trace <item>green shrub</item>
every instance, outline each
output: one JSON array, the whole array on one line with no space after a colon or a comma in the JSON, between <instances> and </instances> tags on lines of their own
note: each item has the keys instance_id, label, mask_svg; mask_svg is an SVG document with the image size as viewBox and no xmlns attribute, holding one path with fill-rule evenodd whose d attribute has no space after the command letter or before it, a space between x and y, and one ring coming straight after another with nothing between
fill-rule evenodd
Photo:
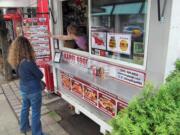
<instances>
[{"instance_id":1,"label":"green shrub","mask_svg":"<svg viewBox=\"0 0 180 135\"><path fill-rule=\"evenodd\" d=\"M175 64L175 69L166 79L166 81L170 81L174 76L179 76L180 78L180 59L178 59Z\"/></svg>"},{"instance_id":2,"label":"green shrub","mask_svg":"<svg viewBox=\"0 0 180 135\"><path fill-rule=\"evenodd\" d=\"M170 76L165 84L161 86L158 90L153 87L152 84L146 84L142 94L131 102L130 102L128 107L120 112L118 114L111 122L111 123L113 127L112 135L180 135L180 69L180 63L178 60L176 63L176 69Z\"/></svg>"}]
</instances>

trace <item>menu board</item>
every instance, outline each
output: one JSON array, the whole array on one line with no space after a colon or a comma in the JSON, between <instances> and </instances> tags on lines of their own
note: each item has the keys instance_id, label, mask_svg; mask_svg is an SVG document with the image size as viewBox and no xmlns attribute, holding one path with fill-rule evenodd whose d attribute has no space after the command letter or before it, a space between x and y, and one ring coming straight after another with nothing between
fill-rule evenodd
<instances>
[{"instance_id":1,"label":"menu board","mask_svg":"<svg viewBox=\"0 0 180 135\"><path fill-rule=\"evenodd\" d=\"M42 19L44 18L28 18L23 20L24 24L23 26L24 36L28 38L30 41L33 47L35 52L36 58L49 57L50 57L50 47L49 43L50 43L48 35L48 26L42 23L42 22L46 21L46 18Z\"/></svg>"},{"instance_id":2,"label":"menu board","mask_svg":"<svg viewBox=\"0 0 180 135\"><path fill-rule=\"evenodd\" d=\"M90 87L86 86L84 86L84 99L90 103L96 106L97 104L97 91Z\"/></svg>"},{"instance_id":3,"label":"menu board","mask_svg":"<svg viewBox=\"0 0 180 135\"><path fill-rule=\"evenodd\" d=\"M114 116L120 111L124 108L128 106L128 103L117 97L117 96L95 86L90 84L87 82L69 74L67 74L63 72L61 72L61 79L62 87L67 90L70 90L72 93L73 94L81 99L82 99L89 103L95 107L102 111L108 115L112 117Z\"/></svg>"},{"instance_id":4,"label":"menu board","mask_svg":"<svg viewBox=\"0 0 180 135\"><path fill-rule=\"evenodd\" d=\"M81 83L78 81L73 79L72 82L72 92L79 96L83 97L83 88L82 83Z\"/></svg>"},{"instance_id":5,"label":"menu board","mask_svg":"<svg viewBox=\"0 0 180 135\"><path fill-rule=\"evenodd\" d=\"M111 97L107 95L100 92L99 93L98 107L102 110L108 114L112 116L115 116L116 112L116 101Z\"/></svg>"},{"instance_id":6,"label":"menu board","mask_svg":"<svg viewBox=\"0 0 180 135\"><path fill-rule=\"evenodd\" d=\"M112 33L108 33L107 36L107 50L112 52L116 52L122 54L130 55L131 53L131 34L124 34Z\"/></svg>"}]
</instances>

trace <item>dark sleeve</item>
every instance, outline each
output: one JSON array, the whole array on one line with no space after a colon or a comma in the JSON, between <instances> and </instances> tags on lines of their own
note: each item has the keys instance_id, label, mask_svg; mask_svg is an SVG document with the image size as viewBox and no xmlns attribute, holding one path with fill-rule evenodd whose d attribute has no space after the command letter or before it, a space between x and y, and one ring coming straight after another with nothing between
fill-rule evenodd
<instances>
[{"instance_id":1,"label":"dark sleeve","mask_svg":"<svg viewBox=\"0 0 180 135\"><path fill-rule=\"evenodd\" d=\"M36 63L31 61L27 61L26 67L27 65L28 67L28 68L33 75L38 79L41 80L43 78L43 74L36 64Z\"/></svg>"}]
</instances>

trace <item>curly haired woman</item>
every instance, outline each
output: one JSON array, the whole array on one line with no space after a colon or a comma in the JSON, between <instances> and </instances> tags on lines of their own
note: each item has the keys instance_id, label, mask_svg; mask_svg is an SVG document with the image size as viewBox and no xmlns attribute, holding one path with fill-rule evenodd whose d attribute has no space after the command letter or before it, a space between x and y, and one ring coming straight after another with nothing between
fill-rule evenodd
<instances>
[{"instance_id":1,"label":"curly haired woman","mask_svg":"<svg viewBox=\"0 0 180 135\"><path fill-rule=\"evenodd\" d=\"M40 118L41 114L42 96L42 90L40 82L43 77L42 73L39 69L35 62L35 56L34 51L28 39L22 36L15 38L9 49L8 60L8 61L12 67L16 69L20 79L20 91L22 98L22 106L20 120L20 131L25 134L32 129L32 135L43 135ZM30 128L29 117L29 112L30 106L32 109L32 124Z\"/></svg>"}]
</instances>

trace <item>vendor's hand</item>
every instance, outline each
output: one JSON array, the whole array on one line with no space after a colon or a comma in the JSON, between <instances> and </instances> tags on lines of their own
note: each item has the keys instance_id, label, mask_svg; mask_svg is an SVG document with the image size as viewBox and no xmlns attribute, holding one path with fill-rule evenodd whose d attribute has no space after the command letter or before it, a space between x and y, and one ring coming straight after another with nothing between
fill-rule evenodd
<instances>
[{"instance_id":1,"label":"vendor's hand","mask_svg":"<svg viewBox=\"0 0 180 135\"><path fill-rule=\"evenodd\" d=\"M50 31L48 34L48 37L52 37L52 33Z\"/></svg>"}]
</instances>

